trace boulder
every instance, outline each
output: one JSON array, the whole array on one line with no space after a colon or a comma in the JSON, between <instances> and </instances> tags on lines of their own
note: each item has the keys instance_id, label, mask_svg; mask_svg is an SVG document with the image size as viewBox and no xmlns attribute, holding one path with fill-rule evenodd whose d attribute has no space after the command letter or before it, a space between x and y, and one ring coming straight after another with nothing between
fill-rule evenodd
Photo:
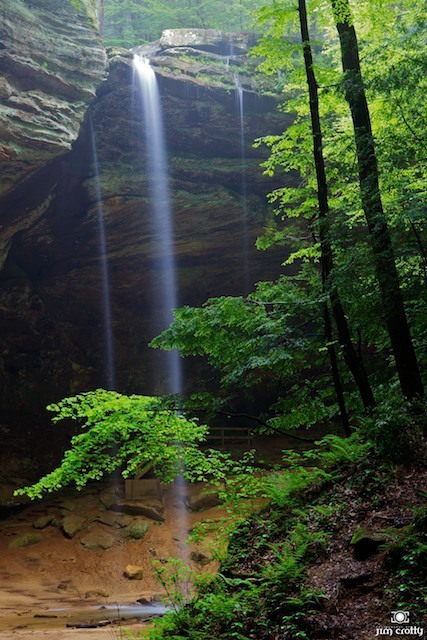
<instances>
[{"instance_id":1,"label":"boulder","mask_svg":"<svg viewBox=\"0 0 427 640\"><path fill-rule=\"evenodd\" d=\"M202 484L193 488L191 493L187 498L187 502L188 508L192 511L203 511L219 505L221 501L217 491L214 489L207 486L206 484L202 483Z\"/></svg>"},{"instance_id":2,"label":"boulder","mask_svg":"<svg viewBox=\"0 0 427 640\"><path fill-rule=\"evenodd\" d=\"M124 576L129 579L132 580L142 580L143 574L143 568L137 565L133 565L129 564L130 565L127 565L124 571Z\"/></svg>"},{"instance_id":3,"label":"boulder","mask_svg":"<svg viewBox=\"0 0 427 640\"><path fill-rule=\"evenodd\" d=\"M103 507L108 510L111 506L113 504L117 501L117 495L114 489L107 489L100 494L99 499Z\"/></svg>"},{"instance_id":4,"label":"boulder","mask_svg":"<svg viewBox=\"0 0 427 640\"><path fill-rule=\"evenodd\" d=\"M353 549L354 559L362 561L367 559L378 552L381 546L387 542L388 536L382 531L378 531L366 529L360 526L354 533L350 543Z\"/></svg>"},{"instance_id":5,"label":"boulder","mask_svg":"<svg viewBox=\"0 0 427 640\"><path fill-rule=\"evenodd\" d=\"M94 518L95 521L108 526L112 527L116 525L119 526L117 522L119 519L119 515L118 517L117 513L105 512L105 513L98 515Z\"/></svg>"},{"instance_id":6,"label":"boulder","mask_svg":"<svg viewBox=\"0 0 427 640\"><path fill-rule=\"evenodd\" d=\"M83 517L75 514L70 514L63 518L61 527L63 532L65 536L69 538L73 538L76 534L80 532L84 525L87 520Z\"/></svg>"},{"instance_id":7,"label":"boulder","mask_svg":"<svg viewBox=\"0 0 427 640\"><path fill-rule=\"evenodd\" d=\"M130 525L129 527L125 532L126 537L130 539L139 540L145 537L148 530L148 524L144 521L137 521Z\"/></svg>"},{"instance_id":8,"label":"boulder","mask_svg":"<svg viewBox=\"0 0 427 640\"><path fill-rule=\"evenodd\" d=\"M95 529L88 534L80 540L80 544L85 548L89 550L96 551L105 550L111 548L114 544L115 540L114 536L109 533L99 529Z\"/></svg>"},{"instance_id":9,"label":"boulder","mask_svg":"<svg viewBox=\"0 0 427 640\"><path fill-rule=\"evenodd\" d=\"M43 529L47 527L52 524L55 519L56 515L52 514L41 515L33 524L34 529Z\"/></svg>"},{"instance_id":10,"label":"boulder","mask_svg":"<svg viewBox=\"0 0 427 640\"><path fill-rule=\"evenodd\" d=\"M134 501L121 500L110 506L112 510L130 515L143 516L159 522L164 522L164 509L162 504L160 501L149 503Z\"/></svg>"}]
</instances>

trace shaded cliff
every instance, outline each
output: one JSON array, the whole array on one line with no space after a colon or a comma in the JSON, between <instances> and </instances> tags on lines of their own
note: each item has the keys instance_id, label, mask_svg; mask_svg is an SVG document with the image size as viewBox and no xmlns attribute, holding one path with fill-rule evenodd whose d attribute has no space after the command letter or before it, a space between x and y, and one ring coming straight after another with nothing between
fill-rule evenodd
<instances>
[{"instance_id":1,"label":"shaded cliff","mask_svg":"<svg viewBox=\"0 0 427 640\"><path fill-rule=\"evenodd\" d=\"M12 222L3 232L9 235L0 278L1 330L3 341L0 363L5 438L12 436L11 424L40 448L38 466L47 467L51 460L37 434L46 433L45 405L66 395L106 385L102 295L102 271L99 254L99 193L104 218L108 259L117 389L124 392L150 393L163 391L166 372L159 373L160 354L146 347L149 341L159 330L156 301L159 279L158 257L152 236L151 211L144 144L143 115L133 81L132 54L113 51L108 79L99 85L98 95L70 152L50 162L4 196L1 205L5 218ZM276 98L258 93L260 87L243 55L249 43L239 35L233 42L230 56L230 36L214 32L197 32L190 47L180 42L185 33L169 32L162 40L141 51L149 55L158 76L168 152L174 220L179 304L199 305L209 296L243 293L248 283L274 276L280 271L281 253L269 256L255 251L254 242L269 214L265 196L274 184L263 176L259 166L266 152L252 147L253 138L283 130L287 122L276 110ZM94 159L92 133L95 137L99 167L99 183ZM27 224L9 230L21 215ZM242 96L244 118L242 127L238 97ZM198 372L189 370L188 385Z\"/></svg>"}]
</instances>

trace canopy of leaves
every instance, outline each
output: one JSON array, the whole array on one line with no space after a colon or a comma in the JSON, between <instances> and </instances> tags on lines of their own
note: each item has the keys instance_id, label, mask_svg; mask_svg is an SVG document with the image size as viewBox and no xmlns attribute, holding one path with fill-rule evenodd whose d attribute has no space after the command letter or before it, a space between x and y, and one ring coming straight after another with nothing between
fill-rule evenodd
<instances>
[{"instance_id":1,"label":"canopy of leaves","mask_svg":"<svg viewBox=\"0 0 427 640\"><path fill-rule=\"evenodd\" d=\"M210 299L200 308L184 307L175 311L175 320L168 329L152 341L151 346L166 349L178 348L184 356L205 356L210 364L220 372L222 389L228 403L233 391L260 387L264 395L269 393L275 397L275 402L264 417L267 426L280 430L310 425L334 415L336 411L335 401L329 385L329 367L327 359L327 350L322 325L321 305L323 300L316 272L308 269L306 274L297 278L283 277L276 282L259 282L255 292L246 298L228 297Z\"/></svg>"},{"instance_id":2,"label":"canopy of leaves","mask_svg":"<svg viewBox=\"0 0 427 640\"><path fill-rule=\"evenodd\" d=\"M137 46L146 41L153 41L159 38L163 29L184 28L203 28L220 29L226 31L250 31L253 21L253 12L257 7L255 0L232 0L226 3L218 0L104 0L104 39L107 45L129 47Z\"/></svg>"},{"instance_id":3,"label":"canopy of leaves","mask_svg":"<svg viewBox=\"0 0 427 640\"><path fill-rule=\"evenodd\" d=\"M422 43L427 35L426 2L416 3L410 1L394 4L380 0L352 3L353 20L359 39L362 67L370 108L379 164L381 193L392 235L399 275L419 359L425 366L427 353L426 329L422 310L427 300L426 206L425 201L426 168L424 139L427 129L424 70L427 64L426 50ZM330 241L334 251L336 267L330 284L338 288L350 325L372 354L382 355L372 368L387 370L391 376L389 342L384 328L383 313L374 272L371 246L361 206L356 155L350 113L345 97L340 51L330 0L307 0L315 71L318 84L323 140L323 153L326 158L330 213ZM279 0L260 9L258 15L266 34L253 53L265 57L261 67L266 74L280 73L284 111L294 114L294 122L281 136L266 136L256 143L268 145L272 153L264 165L267 175L296 170L301 178L297 188L278 188L270 196L278 217L286 222L284 227L271 225L257 244L264 249L274 243L286 241L288 225L301 232L292 234L294 252L288 260L316 260L316 243L318 236L316 176L312 151L312 136L301 43L298 36L297 0ZM313 234L306 234L308 225ZM338 12L341 3L335 2Z\"/></svg>"}]
</instances>

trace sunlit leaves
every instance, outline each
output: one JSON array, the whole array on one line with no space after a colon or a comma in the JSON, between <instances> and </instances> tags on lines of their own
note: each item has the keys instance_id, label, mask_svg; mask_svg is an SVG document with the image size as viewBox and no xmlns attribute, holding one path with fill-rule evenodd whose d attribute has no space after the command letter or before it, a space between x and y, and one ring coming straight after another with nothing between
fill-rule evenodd
<instances>
[{"instance_id":1,"label":"sunlit leaves","mask_svg":"<svg viewBox=\"0 0 427 640\"><path fill-rule=\"evenodd\" d=\"M203 457L198 448L205 438L208 428L164 405L162 398L132 395L128 396L100 389L69 398L47 408L54 413L54 423L67 418L79 422L81 431L71 439L71 448L66 452L59 467L32 486L18 491L34 498L41 497L43 493L58 490L72 483L79 489L92 480L97 480L117 469L121 469L125 478L148 465L155 467L165 481L171 481L186 465L188 459L192 463L196 458L204 464Z\"/></svg>"}]
</instances>

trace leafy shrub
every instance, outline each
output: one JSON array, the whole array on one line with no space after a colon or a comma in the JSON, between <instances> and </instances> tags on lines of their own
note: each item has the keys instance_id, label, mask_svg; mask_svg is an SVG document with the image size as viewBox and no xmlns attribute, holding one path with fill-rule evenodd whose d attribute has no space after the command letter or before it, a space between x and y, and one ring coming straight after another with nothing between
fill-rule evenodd
<instances>
[{"instance_id":1,"label":"leafy shrub","mask_svg":"<svg viewBox=\"0 0 427 640\"><path fill-rule=\"evenodd\" d=\"M392 389L370 413L359 418L360 429L362 434L372 441L376 451L382 460L397 464L410 462L416 454L421 433L422 425L417 423L417 413L415 409L401 399L396 389L394 394ZM420 422L425 418L425 411L419 414Z\"/></svg>"}]
</instances>

